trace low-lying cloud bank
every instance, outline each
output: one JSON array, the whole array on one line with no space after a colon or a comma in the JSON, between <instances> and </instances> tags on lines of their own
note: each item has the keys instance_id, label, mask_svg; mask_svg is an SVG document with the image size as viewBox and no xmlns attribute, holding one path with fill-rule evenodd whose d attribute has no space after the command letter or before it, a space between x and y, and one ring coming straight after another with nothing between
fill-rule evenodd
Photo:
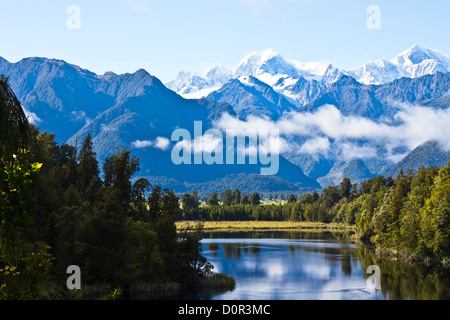
<instances>
[{"instance_id":1,"label":"low-lying cloud bank","mask_svg":"<svg viewBox=\"0 0 450 320\"><path fill-rule=\"evenodd\" d=\"M266 118L250 116L244 121L225 113L215 124L215 127L225 132L230 129L239 130L279 130L281 146L280 152L293 152L306 153L316 156L326 156L331 152L335 153L334 148L338 147L341 154L350 158L364 158L376 156L376 151L374 145L384 145L388 151L388 158L393 161L397 161L403 156L393 151L402 148L410 151L427 141L437 140L446 151L450 151L450 108L437 110L427 107L404 104L397 105L398 111L393 118L379 121L357 116L345 116L334 105L325 105L319 108L314 112L299 112L295 111L287 113L277 121ZM296 141L303 141L299 146L294 142L296 137L302 137ZM362 141L367 143L361 145Z\"/></svg>"}]
</instances>

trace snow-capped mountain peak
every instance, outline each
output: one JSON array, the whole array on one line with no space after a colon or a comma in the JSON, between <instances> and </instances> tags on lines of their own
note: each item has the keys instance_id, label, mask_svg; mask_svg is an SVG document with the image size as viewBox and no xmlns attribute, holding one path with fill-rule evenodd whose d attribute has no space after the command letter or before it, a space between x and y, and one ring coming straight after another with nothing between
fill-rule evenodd
<instances>
[{"instance_id":1,"label":"snow-capped mountain peak","mask_svg":"<svg viewBox=\"0 0 450 320\"><path fill-rule=\"evenodd\" d=\"M234 74L236 77L245 76L250 76L248 75L256 76L264 74L268 74L274 76L285 75L292 77L297 77L298 75L296 68L291 64L286 61L278 52L271 48L270 48L260 52L256 52L252 53L243 59L236 69L235 68Z\"/></svg>"},{"instance_id":2,"label":"snow-capped mountain peak","mask_svg":"<svg viewBox=\"0 0 450 320\"><path fill-rule=\"evenodd\" d=\"M392 62L399 64L403 64L407 63L414 64L419 64L427 60L435 60L440 63L446 64L450 64L450 58L445 56L439 52L435 50L429 49L424 48L418 45L415 45L403 52L393 59Z\"/></svg>"},{"instance_id":3,"label":"snow-capped mountain peak","mask_svg":"<svg viewBox=\"0 0 450 320\"><path fill-rule=\"evenodd\" d=\"M326 87L335 82L343 75L349 75L362 84L384 84L403 77L414 78L439 72L450 72L450 57L434 50L415 45L391 59L381 59L369 62L354 70L342 70L326 62L310 62L286 61L276 50L269 48L262 51L248 54L235 69L229 69L220 65L214 67L204 74L185 72L180 72L178 76L166 85L170 88L186 98L201 98L218 89L232 79L237 79L251 76L271 86L279 93L297 103L303 104L309 102L309 96L316 94L316 89L312 89L308 86L300 88L294 86L301 77L310 82L315 81ZM311 83L312 88L321 87L316 83ZM308 95L304 96L306 91Z\"/></svg>"},{"instance_id":4,"label":"snow-capped mountain peak","mask_svg":"<svg viewBox=\"0 0 450 320\"><path fill-rule=\"evenodd\" d=\"M237 70L246 68L251 66L255 68L255 69L261 67L264 63L273 58L277 57L281 57L279 53L272 48L268 48L260 52L253 52L247 55L240 63L235 69L236 74Z\"/></svg>"},{"instance_id":5,"label":"snow-capped mountain peak","mask_svg":"<svg viewBox=\"0 0 450 320\"><path fill-rule=\"evenodd\" d=\"M213 67L206 73L205 77L209 79L214 79L224 83L229 80L232 76L232 70L225 67L221 65L217 65Z\"/></svg>"},{"instance_id":6,"label":"snow-capped mountain peak","mask_svg":"<svg viewBox=\"0 0 450 320\"><path fill-rule=\"evenodd\" d=\"M370 62L354 70L348 71L348 73L362 83L367 84L382 84L387 83L399 78L404 77L415 78L439 72L450 72L450 57L446 56L435 50L424 48L418 45L415 45L404 51L391 60L381 59Z\"/></svg>"},{"instance_id":7,"label":"snow-capped mountain peak","mask_svg":"<svg viewBox=\"0 0 450 320\"><path fill-rule=\"evenodd\" d=\"M329 63L319 62L306 62L290 61L291 64L295 66L301 76L307 80L310 81L314 80L326 85L328 85L338 80L343 73L343 72Z\"/></svg>"},{"instance_id":8,"label":"snow-capped mountain peak","mask_svg":"<svg viewBox=\"0 0 450 320\"><path fill-rule=\"evenodd\" d=\"M218 89L232 78L232 70L229 69L221 65L217 65L209 69L204 75L196 72L188 72L182 71L178 73L177 77L165 84L168 88L176 92L186 98L196 99L201 98L207 95L211 92Z\"/></svg>"}]
</instances>

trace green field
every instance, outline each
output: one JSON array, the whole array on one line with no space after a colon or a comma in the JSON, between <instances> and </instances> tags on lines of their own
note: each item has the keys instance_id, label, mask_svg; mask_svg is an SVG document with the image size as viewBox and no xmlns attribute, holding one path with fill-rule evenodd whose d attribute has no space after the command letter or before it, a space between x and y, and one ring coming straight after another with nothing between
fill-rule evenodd
<instances>
[{"instance_id":1,"label":"green field","mask_svg":"<svg viewBox=\"0 0 450 320\"><path fill-rule=\"evenodd\" d=\"M344 232L355 231L355 226L351 226L340 223L303 222L283 221L206 221L202 222L204 231L233 231L256 230L289 230L293 231L297 230L306 231L314 231L318 232L323 231L331 231L335 232L339 231ZM176 221L177 230L181 231L187 229L191 230L195 229L198 223L197 221Z\"/></svg>"}]
</instances>

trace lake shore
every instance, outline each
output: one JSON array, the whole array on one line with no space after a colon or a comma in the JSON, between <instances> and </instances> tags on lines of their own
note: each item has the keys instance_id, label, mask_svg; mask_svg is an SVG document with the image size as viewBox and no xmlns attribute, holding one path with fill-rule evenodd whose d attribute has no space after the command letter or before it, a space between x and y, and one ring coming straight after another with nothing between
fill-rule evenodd
<instances>
[{"instance_id":1,"label":"lake shore","mask_svg":"<svg viewBox=\"0 0 450 320\"><path fill-rule=\"evenodd\" d=\"M441 267L450 270L450 259L439 259L431 257L418 255L416 254L412 254L406 251L398 250L391 248L383 248L375 247L375 251L377 256L378 257L385 260L396 261L401 261L409 264L416 265L420 265L428 267Z\"/></svg>"},{"instance_id":2,"label":"lake shore","mask_svg":"<svg viewBox=\"0 0 450 320\"><path fill-rule=\"evenodd\" d=\"M320 232L355 232L355 226L338 223L307 222L305 221L301 222L287 221L203 221L203 231L227 231L231 232L236 231L271 231L278 230L297 231ZM188 231L195 230L199 221L177 221L176 223L177 231L188 230Z\"/></svg>"}]
</instances>

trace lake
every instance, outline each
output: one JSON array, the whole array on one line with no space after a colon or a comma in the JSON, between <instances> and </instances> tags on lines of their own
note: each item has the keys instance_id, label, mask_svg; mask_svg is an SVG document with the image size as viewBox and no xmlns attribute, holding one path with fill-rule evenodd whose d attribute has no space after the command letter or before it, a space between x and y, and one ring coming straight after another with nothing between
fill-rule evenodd
<instances>
[{"instance_id":1,"label":"lake","mask_svg":"<svg viewBox=\"0 0 450 320\"><path fill-rule=\"evenodd\" d=\"M346 236L341 233L317 232L270 231L268 232L218 232L206 233L202 242L203 254L214 266L214 271L231 275L236 279L236 288L232 291L213 295L207 298L223 300L350 300L445 299L450 299L450 276L448 270L437 270L433 268L419 267L397 261L386 261L376 257L373 248L358 245L346 240ZM367 284L367 280L372 274L367 273L367 268L373 265L379 266L381 290L376 290Z\"/></svg>"}]
</instances>

